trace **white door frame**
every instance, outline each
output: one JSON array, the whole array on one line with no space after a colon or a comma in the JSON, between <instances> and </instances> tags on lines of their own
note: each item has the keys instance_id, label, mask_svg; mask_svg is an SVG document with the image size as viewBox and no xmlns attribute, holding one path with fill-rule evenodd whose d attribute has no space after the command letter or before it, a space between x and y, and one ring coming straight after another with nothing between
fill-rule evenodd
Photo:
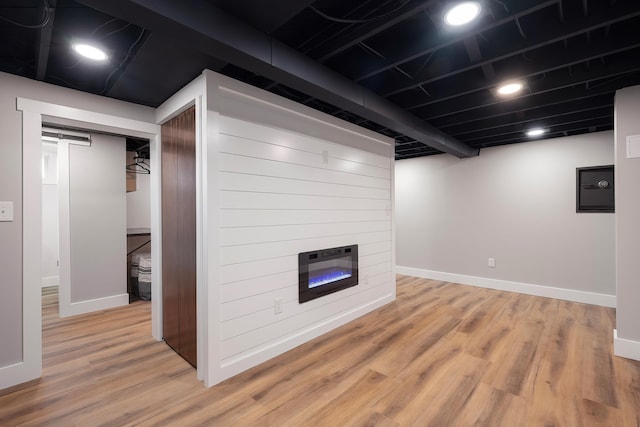
<instances>
[{"instance_id":1,"label":"white door frame","mask_svg":"<svg viewBox=\"0 0 640 427\"><path fill-rule=\"evenodd\" d=\"M42 216L41 159L42 153L41 136L43 120L52 123L71 125L94 130L145 138L150 140L151 161L153 165L150 188L151 198L152 261L152 336L158 340L162 340L161 273L161 209L160 178L161 174L160 149L160 128L157 124L39 101L22 98L17 98L17 109L23 113L22 127L23 143L23 249L22 253L23 291L23 362L12 366L10 381L16 385L42 376L42 325L41 302L41 257L33 255L40 254L42 243Z\"/></svg>"}]
</instances>

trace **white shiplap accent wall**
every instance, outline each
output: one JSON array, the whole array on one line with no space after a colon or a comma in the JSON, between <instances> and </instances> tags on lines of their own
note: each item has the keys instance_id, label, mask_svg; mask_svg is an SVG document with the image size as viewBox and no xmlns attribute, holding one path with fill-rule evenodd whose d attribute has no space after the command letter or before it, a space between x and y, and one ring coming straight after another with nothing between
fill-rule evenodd
<instances>
[{"instance_id":1,"label":"white shiplap accent wall","mask_svg":"<svg viewBox=\"0 0 640 427\"><path fill-rule=\"evenodd\" d=\"M251 121L220 115L218 123L219 200L220 290L220 361L222 367L234 365L280 343L310 332L321 325L382 301L394 299L392 208L393 168L391 156L356 148L357 144L345 145L335 138L335 128L327 140ZM359 244L360 282L357 286L302 304L298 304L298 284L297 253L350 244ZM274 314L275 298L283 298L283 313ZM344 130L343 138L358 139L358 134Z\"/></svg>"}]
</instances>

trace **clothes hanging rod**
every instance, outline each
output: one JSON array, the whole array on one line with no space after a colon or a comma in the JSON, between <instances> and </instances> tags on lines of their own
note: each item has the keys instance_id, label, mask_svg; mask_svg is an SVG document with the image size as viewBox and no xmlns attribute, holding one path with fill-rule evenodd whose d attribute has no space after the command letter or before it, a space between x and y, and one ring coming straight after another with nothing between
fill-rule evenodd
<instances>
[{"instance_id":1,"label":"clothes hanging rod","mask_svg":"<svg viewBox=\"0 0 640 427\"><path fill-rule=\"evenodd\" d=\"M47 127L42 127L42 139L46 141L55 142L59 142L60 140L64 140L70 143L90 146L91 142L91 138L90 134L66 130L58 129Z\"/></svg>"}]
</instances>

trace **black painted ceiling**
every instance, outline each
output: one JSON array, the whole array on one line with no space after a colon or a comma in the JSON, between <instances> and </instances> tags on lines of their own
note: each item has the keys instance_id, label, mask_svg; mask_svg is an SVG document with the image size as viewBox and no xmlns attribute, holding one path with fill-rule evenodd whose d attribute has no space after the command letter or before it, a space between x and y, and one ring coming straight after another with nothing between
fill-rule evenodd
<instances>
[{"instance_id":1,"label":"black painted ceiling","mask_svg":"<svg viewBox=\"0 0 640 427\"><path fill-rule=\"evenodd\" d=\"M528 141L525 130L536 125L547 129L544 139L612 129L614 93L618 89L640 83L640 0L483 0L481 19L458 30L445 29L442 12L456 1L383 0L131 0L0 0L0 70L37 80L155 107L207 68L238 79L395 138L397 159L438 154L437 150L403 133L402 126L382 125L359 111L337 107L331 100L307 93L293 79L266 77L264 69L206 43L194 43L208 33L192 18L199 13L227 17L231 26L237 19L315 61L305 64L332 70L415 116L416 122L425 123L474 149ZM69 48L72 39L93 39L106 46L111 59L105 64L92 64L76 56ZM526 91L508 100L495 96L496 85L511 78L526 81Z\"/></svg>"}]
</instances>

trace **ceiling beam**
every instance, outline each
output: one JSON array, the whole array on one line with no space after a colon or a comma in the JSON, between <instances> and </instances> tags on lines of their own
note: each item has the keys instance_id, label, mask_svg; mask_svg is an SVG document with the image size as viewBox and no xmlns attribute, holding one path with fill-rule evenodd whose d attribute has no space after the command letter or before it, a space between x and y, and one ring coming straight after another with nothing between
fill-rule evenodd
<instances>
[{"instance_id":1,"label":"ceiling beam","mask_svg":"<svg viewBox=\"0 0 640 427\"><path fill-rule=\"evenodd\" d=\"M184 45L271 79L313 97L346 110L398 132L409 136L428 145L461 158L477 156L479 151L449 136L381 97L267 35L241 22L216 8L204 0L184 0L180 2L169 0L113 0L106 2L99 0L79 0L84 4L154 32L169 35Z\"/></svg>"},{"instance_id":2,"label":"ceiling beam","mask_svg":"<svg viewBox=\"0 0 640 427\"><path fill-rule=\"evenodd\" d=\"M48 64L55 14L56 0L49 0L48 2L44 2L42 8L43 14L49 13L49 19L46 25L39 30L38 39L36 47L36 80L44 81L46 74Z\"/></svg>"},{"instance_id":3,"label":"ceiling beam","mask_svg":"<svg viewBox=\"0 0 640 427\"><path fill-rule=\"evenodd\" d=\"M270 35L296 15L313 3L314 0L279 0L276 6L271 1L239 0L219 0L215 2L221 10L227 11L234 16L245 16L249 24Z\"/></svg>"},{"instance_id":4,"label":"ceiling beam","mask_svg":"<svg viewBox=\"0 0 640 427\"><path fill-rule=\"evenodd\" d=\"M471 36L464 41L464 42L467 53L471 62L476 63L480 62L483 58L476 36ZM491 62L487 62L481 65L482 70L486 79L491 80L495 79L495 71Z\"/></svg>"},{"instance_id":5,"label":"ceiling beam","mask_svg":"<svg viewBox=\"0 0 640 427\"><path fill-rule=\"evenodd\" d=\"M626 4L608 10L597 15L570 22L558 23L553 27L550 23L543 33L539 36L524 40L519 40L516 45L505 43L497 43L494 51L485 55L485 60L455 69L448 72L435 75L427 68L414 76L413 80L401 83L389 84L378 91L386 97L396 94L461 73L465 72L484 65L512 57L586 33L633 17L640 16L640 11L637 7Z\"/></svg>"}]
</instances>

